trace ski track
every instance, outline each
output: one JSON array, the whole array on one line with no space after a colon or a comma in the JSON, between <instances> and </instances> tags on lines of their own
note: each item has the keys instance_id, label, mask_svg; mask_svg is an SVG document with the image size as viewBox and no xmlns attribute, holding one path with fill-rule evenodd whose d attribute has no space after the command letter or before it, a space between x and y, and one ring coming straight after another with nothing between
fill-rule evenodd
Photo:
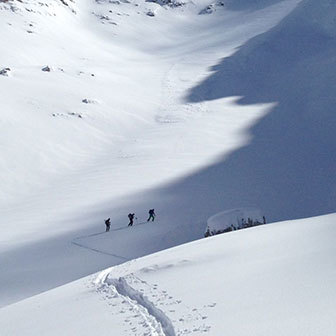
<instances>
[{"instance_id":1,"label":"ski track","mask_svg":"<svg viewBox=\"0 0 336 336\"><path fill-rule=\"evenodd\" d=\"M143 321L141 324L147 331L142 335L147 336L176 336L173 324L169 318L165 313L154 305L144 294L130 286L124 276L117 279L109 279L108 277L110 273L108 270L101 273L96 280L96 285L98 285L98 291L104 293L109 292L113 293L112 297L117 297L121 298L123 303L127 303L130 307L131 311L136 313L135 317L141 317Z\"/></svg>"},{"instance_id":2,"label":"ski track","mask_svg":"<svg viewBox=\"0 0 336 336\"><path fill-rule=\"evenodd\" d=\"M90 247L82 243L77 242L77 240L78 240L95 236L102 234L106 232L99 232L101 233L96 233L85 236L81 236L73 239L71 242L72 244L85 249L98 253L114 257L120 259L124 261L128 261L129 259L125 257L115 254L107 252Z\"/></svg>"},{"instance_id":3,"label":"ski track","mask_svg":"<svg viewBox=\"0 0 336 336\"><path fill-rule=\"evenodd\" d=\"M71 243L79 247L87 249L94 252L110 256L120 259L124 261L128 261L129 259L122 256L116 255L118 254L114 254L107 252L103 251L93 248L87 246L83 244L78 243L73 240Z\"/></svg>"},{"instance_id":4,"label":"ski track","mask_svg":"<svg viewBox=\"0 0 336 336\"><path fill-rule=\"evenodd\" d=\"M95 233L83 236L81 236L74 238L71 242L72 244L82 248L84 248L94 252L110 256L120 259L124 261L129 261L129 258L124 257L119 255L107 252L97 249L90 247L82 243L79 243L78 240L79 240L92 237L106 233L104 230L103 232ZM108 231L111 232L128 229L128 227L122 227L112 230ZM148 222L141 222L139 223L138 223L134 226L146 224Z\"/></svg>"}]
</instances>

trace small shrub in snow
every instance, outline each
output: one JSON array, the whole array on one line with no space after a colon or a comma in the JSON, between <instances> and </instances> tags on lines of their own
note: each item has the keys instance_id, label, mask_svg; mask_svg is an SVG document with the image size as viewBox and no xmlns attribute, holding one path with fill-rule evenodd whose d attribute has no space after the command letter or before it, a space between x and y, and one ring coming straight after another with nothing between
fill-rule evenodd
<instances>
[{"instance_id":1,"label":"small shrub in snow","mask_svg":"<svg viewBox=\"0 0 336 336\"><path fill-rule=\"evenodd\" d=\"M232 231L251 227L267 223L265 218L258 209L250 208L241 208L239 209L233 209L221 212L209 218L207 222L207 226L206 231L204 235L206 237L214 235Z\"/></svg>"}]
</instances>

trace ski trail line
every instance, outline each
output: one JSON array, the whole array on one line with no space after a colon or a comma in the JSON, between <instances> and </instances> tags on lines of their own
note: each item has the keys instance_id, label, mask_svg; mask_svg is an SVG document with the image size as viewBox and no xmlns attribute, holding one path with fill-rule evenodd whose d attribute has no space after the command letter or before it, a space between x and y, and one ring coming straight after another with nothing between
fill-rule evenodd
<instances>
[{"instance_id":1,"label":"ski trail line","mask_svg":"<svg viewBox=\"0 0 336 336\"><path fill-rule=\"evenodd\" d=\"M97 236L108 232L102 231L104 232L95 233L87 235L81 236L74 238L71 242L72 244L77 246L83 248L90 250L94 252L111 256L118 258L125 261L128 261L129 259L125 257L115 254L107 252L106 252L93 248L90 247L81 243L77 242L78 240L92 237ZM128 226L126 227L122 227L112 230L108 231L111 232L122 230L130 228ZM135 226L142 225L147 223L147 221L138 223L137 222Z\"/></svg>"},{"instance_id":2,"label":"ski trail line","mask_svg":"<svg viewBox=\"0 0 336 336\"><path fill-rule=\"evenodd\" d=\"M117 279L110 279L108 278L110 270L106 270L99 274L95 284L98 285L98 289L107 288L105 287L111 288L130 305L133 309L138 311L150 329L152 336L176 336L173 324L169 318L163 311L158 308L142 293L138 291L129 285L124 277L121 277Z\"/></svg>"},{"instance_id":3,"label":"ski trail line","mask_svg":"<svg viewBox=\"0 0 336 336\"><path fill-rule=\"evenodd\" d=\"M82 248L84 248L94 252L110 256L120 259L124 261L128 261L129 260L128 258L111 253L102 251L94 248L89 247L83 244L81 244L75 241L75 240L80 239L85 237L78 237L80 238L76 238L71 241L72 244Z\"/></svg>"}]
</instances>

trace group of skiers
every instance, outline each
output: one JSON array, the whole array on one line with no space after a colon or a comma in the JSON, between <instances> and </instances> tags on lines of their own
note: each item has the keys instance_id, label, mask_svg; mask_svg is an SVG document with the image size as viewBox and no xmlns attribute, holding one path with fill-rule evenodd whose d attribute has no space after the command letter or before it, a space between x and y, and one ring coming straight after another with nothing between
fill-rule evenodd
<instances>
[{"instance_id":1,"label":"group of skiers","mask_svg":"<svg viewBox=\"0 0 336 336\"><path fill-rule=\"evenodd\" d=\"M137 219L137 217L135 217L135 213L129 213L128 216L129 222L128 226L133 226L134 222L134 219ZM154 209L150 209L148 212L149 213L149 217L148 217L147 221L148 223L151 219L153 222L156 216ZM110 229L111 223L110 218L109 218L105 220L106 231L107 233Z\"/></svg>"}]
</instances>

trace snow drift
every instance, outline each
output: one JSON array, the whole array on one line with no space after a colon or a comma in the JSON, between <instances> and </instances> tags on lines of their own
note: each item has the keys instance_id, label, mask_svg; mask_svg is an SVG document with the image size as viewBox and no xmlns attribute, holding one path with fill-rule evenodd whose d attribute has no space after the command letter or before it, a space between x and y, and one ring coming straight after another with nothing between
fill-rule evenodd
<instances>
[{"instance_id":1,"label":"snow drift","mask_svg":"<svg viewBox=\"0 0 336 336\"><path fill-rule=\"evenodd\" d=\"M234 230L241 229L258 225L265 224L265 217L262 215L260 210L253 208L242 208L240 209L232 209L221 212L210 217L207 221L207 225L205 235L208 236L226 232Z\"/></svg>"}]
</instances>

